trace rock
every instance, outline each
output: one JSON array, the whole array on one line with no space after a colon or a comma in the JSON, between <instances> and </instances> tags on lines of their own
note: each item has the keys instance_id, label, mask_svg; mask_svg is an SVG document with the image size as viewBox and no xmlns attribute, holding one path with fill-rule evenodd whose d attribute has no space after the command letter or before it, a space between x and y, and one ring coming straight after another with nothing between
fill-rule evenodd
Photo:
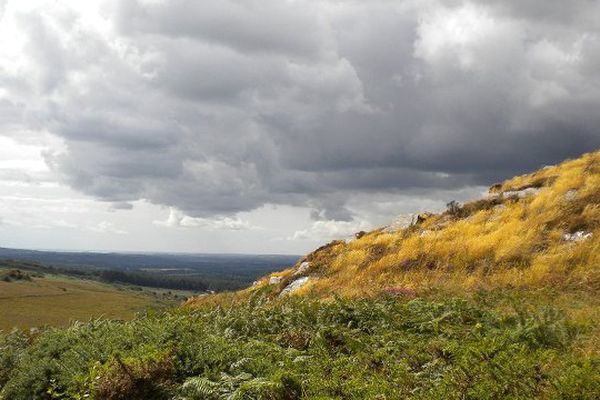
<instances>
[{"instance_id":1,"label":"rock","mask_svg":"<svg viewBox=\"0 0 600 400\"><path fill-rule=\"evenodd\" d=\"M574 233L568 233L563 235L563 240L568 241L577 242L589 239L593 237L593 234L590 232L578 231Z\"/></svg>"},{"instance_id":2,"label":"rock","mask_svg":"<svg viewBox=\"0 0 600 400\"><path fill-rule=\"evenodd\" d=\"M356 233L355 232L354 236L356 239L360 239L361 238L367 234L367 232L363 231L361 231Z\"/></svg>"},{"instance_id":3,"label":"rock","mask_svg":"<svg viewBox=\"0 0 600 400\"><path fill-rule=\"evenodd\" d=\"M302 262L298 268L294 273L293 275L295 276L300 275L308 271L310 267L310 262L305 262L307 261L303 262Z\"/></svg>"},{"instance_id":4,"label":"rock","mask_svg":"<svg viewBox=\"0 0 600 400\"><path fill-rule=\"evenodd\" d=\"M574 189L570 189L572 190L569 190L565 193L564 198L565 200L570 201L574 200L576 198L578 191Z\"/></svg>"},{"instance_id":5,"label":"rock","mask_svg":"<svg viewBox=\"0 0 600 400\"><path fill-rule=\"evenodd\" d=\"M274 276L269 279L269 284L271 285L275 285L280 283L281 281L281 277L276 277Z\"/></svg>"},{"instance_id":6,"label":"rock","mask_svg":"<svg viewBox=\"0 0 600 400\"><path fill-rule=\"evenodd\" d=\"M309 281L310 277L306 276L307 277L302 277L295 280L285 287L281 293L280 292L280 296L290 293L302 287Z\"/></svg>"},{"instance_id":7,"label":"rock","mask_svg":"<svg viewBox=\"0 0 600 400\"><path fill-rule=\"evenodd\" d=\"M524 198L530 195L535 195L539 193L540 189L539 188L531 187L530 187L518 190L512 190L503 192L502 195L503 198L513 197L515 196L519 198Z\"/></svg>"},{"instance_id":8,"label":"rock","mask_svg":"<svg viewBox=\"0 0 600 400\"><path fill-rule=\"evenodd\" d=\"M417 220L417 216L414 214L403 214L396 217L392 224L384 228L384 232L389 233L395 232L399 230L404 229L411 226L415 224Z\"/></svg>"}]
</instances>

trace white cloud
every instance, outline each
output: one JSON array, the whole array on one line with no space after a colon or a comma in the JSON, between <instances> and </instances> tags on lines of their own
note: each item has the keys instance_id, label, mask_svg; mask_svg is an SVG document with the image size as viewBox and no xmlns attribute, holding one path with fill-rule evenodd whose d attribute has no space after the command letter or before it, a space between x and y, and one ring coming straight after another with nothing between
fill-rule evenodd
<instances>
[{"instance_id":1,"label":"white cloud","mask_svg":"<svg viewBox=\"0 0 600 400\"><path fill-rule=\"evenodd\" d=\"M237 217L235 218L226 217L220 218L203 218L191 217L176 209L171 207L169 211L169 215L166 220L156 220L152 222L156 225L170 227L197 228L203 228L211 230L227 230L234 231L251 230L260 229L257 227L252 225L248 222Z\"/></svg>"},{"instance_id":2,"label":"white cloud","mask_svg":"<svg viewBox=\"0 0 600 400\"><path fill-rule=\"evenodd\" d=\"M90 227L89 230L96 233L124 235L128 233L127 231L116 227L114 223L106 221L102 221L96 226Z\"/></svg>"},{"instance_id":3,"label":"white cloud","mask_svg":"<svg viewBox=\"0 0 600 400\"><path fill-rule=\"evenodd\" d=\"M367 230L371 228L370 224L365 221L343 221L326 220L313 222L309 228L296 231L288 240L319 240L346 239L352 237L353 234L363 230Z\"/></svg>"}]
</instances>

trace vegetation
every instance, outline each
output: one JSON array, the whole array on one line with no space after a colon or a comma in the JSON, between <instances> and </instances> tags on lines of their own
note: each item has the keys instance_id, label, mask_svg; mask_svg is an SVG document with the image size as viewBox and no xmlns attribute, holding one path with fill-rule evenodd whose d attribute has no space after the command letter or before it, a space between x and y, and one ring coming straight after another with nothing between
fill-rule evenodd
<instances>
[{"instance_id":1,"label":"vegetation","mask_svg":"<svg viewBox=\"0 0 600 400\"><path fill-rule=\"evenodd\" d=\"M435 288L444 288L458 293L475 290L507 287L530 288L548 287L561 288L577 287L597 293L600 289L600 151L526 175L493 186L489 197L462 205L455 202L448 203L448 210L440 215L422 214L414 225L395 231L381 229L365 234L350 242L335 241L306 256L294 268L272 275L281 278L281 285L269 287L270 276L263 279L259 285L248 291L267 290L277 295L293 277L301 262L310 261L310 282L295 293L327 298L333 294L354 297L372 296L388 288L404 288L423 294Z\"/></svg>"},{"instance_id":2,"label":"vegetation","mask_svg":"<svg viewBox=\"0 0 600 400\"><path fill-rule=\"evenodd\" d=\"M207 291L207 286L202 280L193 277L191 278L183 276L162 276L156 273L140 272L129 272L114 270L102 270L99 274L101 280L108 282L114 282L125 283L142 286L171 289L197 291Z\"/></svg>"},{"instance_id":3,"label":"vegetation","mask_svg":"<svg viewBox=\"0 0 600 400\"><path fill-rule=\"evenodd\" d=\"M98 280L111 283L116 282L149 287L201 292L208 290L213 291L236 290L250 286L253 281L266 274L297 262L298 256L269 255L151 254L85 253L54 252L10 249L0 248L0 261L0 265L24 271L66 275L81 278Z\"/></svg>"},{"instance_id":4,"label":"vegetation","mask_svg":"<svg viewBox=\"0 0 600 400\"><path fill-rule=\"evenodd\" d=\"M33 334L16 331L0 336L0 399L171 399L176 400L221 399L287 400L308 399L599 399L600 391L600 152L492 186L489 197L462 205L451 201L445 213L420 215L412 225L397 230L383 229L358 234L354 241L335 241L312 252L291 268L265 277L244 291L197 297L182 307L162 313L145 313L130 321L93 320L86 323L72 323L68 329L47 328ZM288 289L301 278L304 285Z\"/></svg>"},{"instance_id":5,"label":"vegetation","mask_svg":"<svg viewBox=\"0 0 600 400\"><path fill-rule=\"evenodd\" d=\"M502 314L490 308L491 296L483 293L473 300L448 299L443 301L409 300L390 296L364 300L336 300L325 303L307 299L263 303L256 300L231 307L180 310L160 315L147 315L126 323L102 320L75 324L64 330L50 329L33 338L17 331L0 339L0 347L9 351L0 352L0 392L4 399L94 398L99 399L398 399L464 399L503 398L594 399L600 396L600 357L585 352L579 345L585 341L590 327L575 323L554 308L526 309L516 307Z\"/></svg>"},{"instance_id":6,"label":"vegetation","mask_svg":"<svg viewBox=\"0 0 600 400\"><path fill-rule=\"evenodd\" d=\"M16 269L11 269L13 270L1 271L0 272L0 280L5 282L20 281L31 281L32 278L31 275L20 270Z\"/></svg>"},{"instance_id":7,"label":"vegetation","mask_svg":"<svg viewBox=\"0 0 600 400\"><path fill-rule=\"evenodd\" d=\"M97 282L57 275L33 276L22 272L18 273L9 270L5 271L0 270L0 275L12 277L8 280L0 280L0 330L9 331L15 327L25 328L38 327L45 325L60 326L68 326L69 322L75 320L88 320L93 317L100 317L124 319L132 319L136 313L149 308L163 308L168 305L178 304L181 300L175 300L173 296L155 296L145 291L135 291L125 288L121 288ZM12 278L16 274L20 280Z\"/></svg>"}]
</instances>

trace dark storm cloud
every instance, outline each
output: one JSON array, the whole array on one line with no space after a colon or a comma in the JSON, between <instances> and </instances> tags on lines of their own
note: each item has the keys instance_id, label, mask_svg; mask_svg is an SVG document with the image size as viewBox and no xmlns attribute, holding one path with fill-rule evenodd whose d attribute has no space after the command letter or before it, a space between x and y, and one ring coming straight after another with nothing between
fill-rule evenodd
<instances>
[{"instance_id":1,"label":"dark storm cloud","mask_svg":"<svg viewBox=\"0 0 600 400\"><path fill-rule=\"evenodd\" d=\"M225 215L271 203L313 207L313 218L349 220L353 214L345 207L349 197L358 194L391 194L450 190L490 184L494 181L600 147L600 48L599 5L588 1L463 1L283 2L278 0L205 2L188 0L156 1L126 0L111 2L103 11L112 27L101 34L69 14L21 15L19 20L28 39L24 49L29 67L1 78L2 86L13 96L0 101L0 121L14 121L17 115L30 128L45 129L65 139L65 151L46 155L48 162L73 187L119 206L140 199L177 207L194 216Z\"/></svg>"}]
</instances>

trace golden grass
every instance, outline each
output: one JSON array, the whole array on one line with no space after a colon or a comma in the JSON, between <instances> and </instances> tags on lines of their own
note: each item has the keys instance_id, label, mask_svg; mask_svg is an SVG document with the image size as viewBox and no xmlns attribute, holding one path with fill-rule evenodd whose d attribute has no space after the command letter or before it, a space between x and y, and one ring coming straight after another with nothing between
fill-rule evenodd
<instances>
[{"instance_id":1,"label":"golden grass","mask_svg":"<svg viewBox=\"0 0 600 400\"><path fill-rule=\"evenodd\" d=\"M516 177L494 186L491 197L465 204L460 210L431 216L419 224L393 233L376 230L350 242L336 241L309 254L304 260L311 262L311 281L295 294L309 295L325 298L335 295L354 297L374 295L387 288L400 287L423 293L435 288L461 292L504 287L530 289L545 287L563 288L572 287L600 293L600 151L525 175ZM243 297L258 291L271 291L274 296L295 276L294 268L272 275L282 277L282 285L269 285L267 276L255 287L239 294ZM580 242L565 241L563 235L577 231L592 232L594 237ZM522 190L535 187L539 192L524 197L500 195L505 192Z\"/></svg>"}]
</instances>

